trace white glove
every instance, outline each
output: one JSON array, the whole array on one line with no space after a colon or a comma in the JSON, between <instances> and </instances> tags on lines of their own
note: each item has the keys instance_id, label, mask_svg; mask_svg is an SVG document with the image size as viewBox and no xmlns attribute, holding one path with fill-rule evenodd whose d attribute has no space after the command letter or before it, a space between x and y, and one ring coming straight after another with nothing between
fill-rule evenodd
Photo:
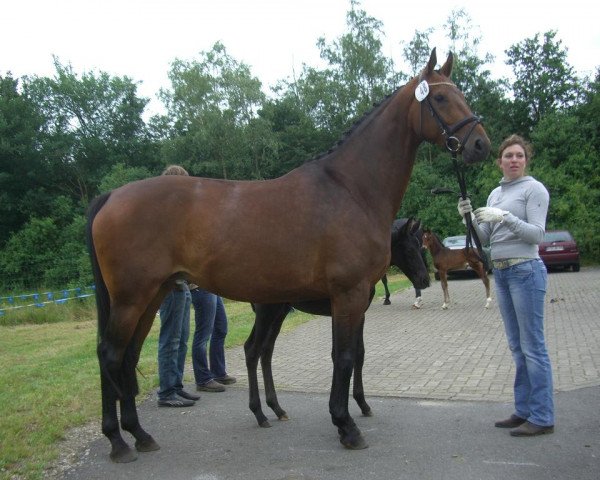
<instances>
[{"instance_id":1,"label":"white glove","mask_svg":"<svg viewBox=\"0 0 600 480\"><path fill-rule=\"evenodd\" d=\"M462 222L466 225L465 215L469 214L471 216L471 220L475 219L474 218L473 212L472 210L472 206L469 198L464 199L460 198L458 202L457 208L458 212L463 218L462 217Z\"/></svg>"},{"instance_id":2,"label":"white glove","mask_svg":"<svg viewBox=\"0 0 600 480\"><path fill-rule=\"evenodd\" d=\"M499 222L501 223L509 212L498 208L492 207L482 207L475 210L474 214L476 219L478 223L489 222Z\"/></svg>"}]
</instances>

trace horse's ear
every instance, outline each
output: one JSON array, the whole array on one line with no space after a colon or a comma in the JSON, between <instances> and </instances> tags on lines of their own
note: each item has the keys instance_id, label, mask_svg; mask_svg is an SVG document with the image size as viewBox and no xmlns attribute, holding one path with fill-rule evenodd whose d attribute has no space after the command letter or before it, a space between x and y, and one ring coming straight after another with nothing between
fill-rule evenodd
<instances>
[{"instance_id":1,"label":"horse's ear","mask_svg":"<svg viewBox=\"0 0 600 480\"><path fill-rule=\"evenodd\" d=\"M414 221L411 232L412 234L416 234L420 228L421 222L419 219L414 219Z\"/></svg>"},{"instance_id":2,"label":"horse's ear","mask_svg":"<svg viewBox=\"0 0 600 480\"><path fill-rule=\"evenodd\" d=\"M414 234L416 230L415 226L416 224L416 219L413 217L409 217L408 221L407 222L407 229L410 234Z\"/></svg>"},{"instance_id":3,"label":"horse's ear","mask_svg":"<svg viewBox=\"0 0 600 480\"><path fill-rule=\"evenodd\" d=\"M440 72L440 73L449 78L451 77L453 64L453 56L452 52L449 52L447 59L443 66L441 67Z\"/></svg>"},{"instance_id":4,"label":"horse's ear","mask_svg":"<svg viewBox=\"0 0 600 480\"><path fill-rule=\"evenodd\" d=\"M426 76L427 75L431 74L434 70L437 63L437 60L436 49L434 46L431 53L430 58L424 72Z\"/></svg>"}]
</instances>

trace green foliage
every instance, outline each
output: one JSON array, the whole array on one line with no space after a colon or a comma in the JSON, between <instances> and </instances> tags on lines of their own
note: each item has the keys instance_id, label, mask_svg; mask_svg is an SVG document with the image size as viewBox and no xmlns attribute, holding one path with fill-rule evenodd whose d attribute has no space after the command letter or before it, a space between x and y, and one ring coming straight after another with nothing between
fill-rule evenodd
<instances>
[{"instance_id":1,"label":"green foliage","mask_svg":"<svg viewBox=\"0 0 600 480\"><path fill-rule=\"evenodd\" d=\"M521 110L527 112L529 124L523 127L534 125L545 115L573 104L578 95L578 83L572 68L566 61L567 51L563 48L561 40L555 40L557 31L548 31L543 36L543 41L538 34L513 46L506 52L509 58L507 64L513 68L515 79L512 86L516 106Z\"/></svg>"},{"instance_id":2,"label":"green foliage","mask_svg":"<svg viewBox=\"0 0 600 480\"><path fill-rule=\"evenodd\" d=\"M130 182L147 178L154 176L146 167L130 167L122 163L117 163L111 167L110 171L103 177L99 185L99 190L101 193L108 192ZM156 172L157 175L160 172Z\"/></svg>"}]
</instances>

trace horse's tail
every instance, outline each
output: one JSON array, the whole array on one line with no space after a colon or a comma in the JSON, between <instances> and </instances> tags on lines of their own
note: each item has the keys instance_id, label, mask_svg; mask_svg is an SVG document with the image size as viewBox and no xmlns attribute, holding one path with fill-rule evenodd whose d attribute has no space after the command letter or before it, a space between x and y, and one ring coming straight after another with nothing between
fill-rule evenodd
<instances>
[{"instance_id":1,"label":"horse's tail","mask_svg":"<svg viewBox=\"0 0 600 480\"><path fill-rule=\"evenodd\" d=\"M95 294L98 318L98 344L101 341L107 325L110 312L110 301L107 288L100 270L96 254L92 233L92 226L95 218L110 196L110 193L105 193L95 198L90 204L88 208L87 217L86 236L87 244L91 262L93 276L95 284Z\"/></svg>"}]
</instances>

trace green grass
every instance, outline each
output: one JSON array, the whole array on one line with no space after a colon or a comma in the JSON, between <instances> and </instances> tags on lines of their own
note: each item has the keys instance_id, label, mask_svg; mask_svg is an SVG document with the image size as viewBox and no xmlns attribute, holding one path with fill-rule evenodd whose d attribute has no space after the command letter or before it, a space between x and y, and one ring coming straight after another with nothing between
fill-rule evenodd
<instances>
[{"instance_id":1,"label":"green grass","mask_svg":"<svg viewBox=\"0 0 600 480\"><path fill-rule=\"evenodd\" d=\"M0 328L0 419L0 479L43 479L45 469L58 457L60 443L69 429L99 419L101 410L98 366L95 352L96 342L95 304L92 298L63 305L23 309L3 316ZM157 320L144 344L139 364L140 400L144 399L158 385L157 366L157 343L159 324ZM225 301L229 324L226 347L242 345L250 332L255 318L248 303ZM288 331L313 317L307 314L294 312L285 321L281 332ZM388 277L391 292L409 287L410 283L401 274ZM383 288L380 282L377 287L377 297L383 296Z\"/></svg>"}]
</instances>

